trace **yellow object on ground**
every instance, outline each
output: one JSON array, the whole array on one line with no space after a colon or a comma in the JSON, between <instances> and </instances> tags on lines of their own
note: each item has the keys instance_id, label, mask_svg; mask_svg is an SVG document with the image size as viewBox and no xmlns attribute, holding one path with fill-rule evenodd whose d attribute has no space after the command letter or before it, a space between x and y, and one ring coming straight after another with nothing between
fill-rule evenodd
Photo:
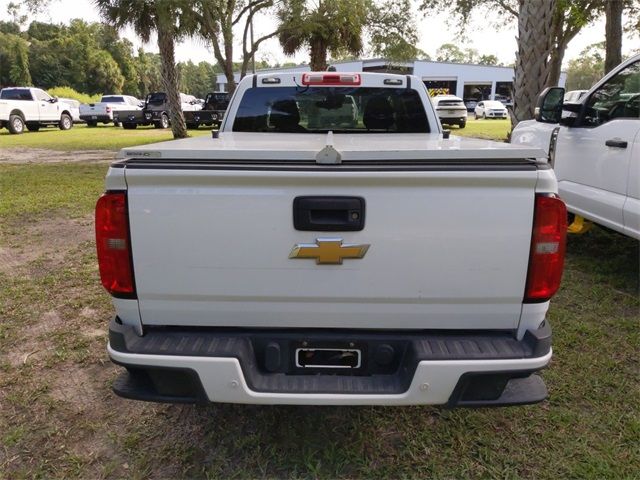
<instances>
[{"instance_id":1,"label":"yellow object on ground","mask_svg":"<svg viewBox=\"0 0 640 480\"><path fill-rule=\"evenodd\" d=\"M573 222L568 226L568 232L572 234L583 234L590 230L593 225L590 221L586 220L581 216L575 215Z\"/></svg>"}]
</instances>

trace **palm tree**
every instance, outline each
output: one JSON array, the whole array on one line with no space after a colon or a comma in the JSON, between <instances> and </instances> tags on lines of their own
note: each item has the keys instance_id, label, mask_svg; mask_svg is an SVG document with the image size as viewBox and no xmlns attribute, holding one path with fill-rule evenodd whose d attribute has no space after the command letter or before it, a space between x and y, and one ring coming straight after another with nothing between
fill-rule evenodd
<instances>
[{"instance_id":1,"label":"palm tree","mask_svg":"<svg viewBox=\"0 0 640 480\"><path fill-rule=\"evenodd\" d=\"M516 54L516 59L514 85L514 109L511 119L513 127L521 120L532 118L539 93L543 90L550 72L550 54L553 48L553 38L552 31L553 17L556 7L556 0L518 0L518 50Z\"/></svg>"},{"instance_id":2,"label":"palm tree","mask_svg":"<svg viewBox=\"0 0 640 480\"><path fill-rule=\"evenodd\" d=\"M328 52L336 56L344 54L356 55L360 54L363 48L362 36L367 19L367 0L286 0L278 13L280 24L278 38L285 54L292 55L302 48L308 48L310 53L310 65L312 71L321 71L326 69Z\"/></svg>"},{"instance_id":3,"label":"palm tree","mask_svg":"<svg viewBox=\"0 0 640 480\"><path fill-rule=\"evenodd\" d=\"M161 58L161 73L164 89L167 95L171 125L174 138L186 138L188 135L184 118L181 107L178 84L178 76L175 60L175 40L192 32L194 23L190 15L189 1L185 0L93 0L104 19L119 29L130 24L136 33L144 42L148 42L155 31L157 35L157 42Z\"/></svg>"}]
</instances>

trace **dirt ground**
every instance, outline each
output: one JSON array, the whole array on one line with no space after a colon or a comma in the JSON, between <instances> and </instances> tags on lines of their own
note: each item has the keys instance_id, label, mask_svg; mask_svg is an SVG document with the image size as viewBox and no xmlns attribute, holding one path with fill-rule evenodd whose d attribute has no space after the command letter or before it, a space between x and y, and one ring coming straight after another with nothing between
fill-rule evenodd
<instances>
[{"instance_id":1,"label":"dirt ground","mask_svg":"<svg viewBox=\"0 0 640 480\"><path fill-rule=\"evenodd\" d=\"M100 163L104 163L113 161L117 152L116 151L100 150L76 151L71 152L43 149L26 148L2 148L0 151L0 164L17 164L40 163L74 163L79 162Z\"/></svg>"}]
</instances>

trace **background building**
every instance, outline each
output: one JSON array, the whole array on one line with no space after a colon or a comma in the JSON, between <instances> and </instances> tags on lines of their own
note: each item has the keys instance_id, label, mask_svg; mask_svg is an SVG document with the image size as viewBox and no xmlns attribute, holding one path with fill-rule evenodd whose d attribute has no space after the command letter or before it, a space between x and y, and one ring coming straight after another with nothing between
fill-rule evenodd
<instances>
[{"instance_id":1,"label":"background building","mask_svg":"<svg viewBox=\"0 0 640 480\"><path fill-rule=\"evenodd\" d=\"M337 62L332 64L337 71L352 72L383 72L388 73L411 74L419 76L432 94L452 94L467 100L478 100L495 99L496 95L502 100L511 100L514 71L511 67L441 62L418 60L407 62L390 62L384 59L369 59L353 61ZM260 70L259 73L280 71L289 73L294 72L305 72L311 70L307 64L301 66ZM217 77L217 90L226 91L226 78L220 73ZM564 86L566 81L566 72L561 73L559 86ZM236 74L236 81L240 81L239 74Z\"/></svg>"}]
</instances>

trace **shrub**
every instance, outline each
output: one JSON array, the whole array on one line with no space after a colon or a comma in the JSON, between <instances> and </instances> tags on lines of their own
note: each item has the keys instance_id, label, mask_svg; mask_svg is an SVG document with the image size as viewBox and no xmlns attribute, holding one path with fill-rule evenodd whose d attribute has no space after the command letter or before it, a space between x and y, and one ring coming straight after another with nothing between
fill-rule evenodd
<instances>
[{"instance_id":1,"label":"shrub","mask_svg":"<svg viewBox=\"0 0 640 480\"><path fill-rule=\"evenodd\" d=\"M52 96L62 98L68 98L76 100L82 103L90 103L99 102L102 94L90 95L78 92L70 87L54 87L46 91Z\"/></svg>"}]
</instances>

